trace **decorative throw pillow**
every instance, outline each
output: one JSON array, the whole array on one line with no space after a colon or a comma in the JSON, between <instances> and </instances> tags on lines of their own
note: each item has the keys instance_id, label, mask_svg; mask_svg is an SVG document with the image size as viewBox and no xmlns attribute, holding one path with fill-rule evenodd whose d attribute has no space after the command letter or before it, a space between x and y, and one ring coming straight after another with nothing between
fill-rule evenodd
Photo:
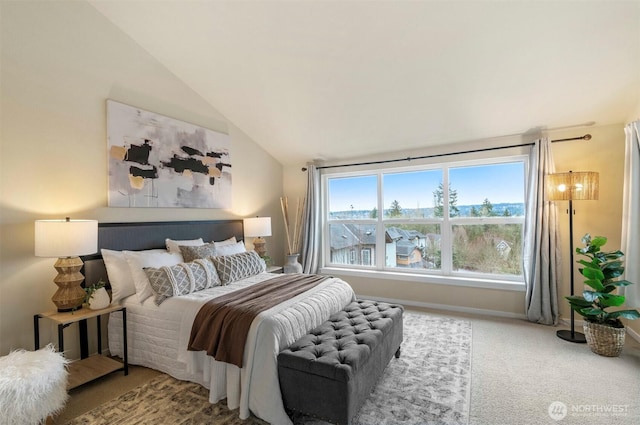
<instances>
[{"instance_id":1,"label":"decorative throw pillow","mask_svg":"<svg viewBox=\"0 0 640 425\"><path fill-rule=\"evenodd\" d=\"M180 246L200 246L205 244L202 238L195 239L191 240L173 240L166 238L165 242L167 250L171 253L180 253Z\"/></svg>"},{"instance_id":2,"label":"decorative throw pillow","mask_svg":"<svg viewBox=\"0 0 640 425\"><path fill-rule=\"evenodd\" d=\"M183 262L181 254L172 254L164 249L154 249L143 251L123 251L126 260L129 266L135 287L136 297L141 304L148 298L152 296L153 292L148 279L143 269L147 267L153 267L158 268L164 266L170 266Z\"/></svg>"},{"instance_id":3,"label":"decorative throw pillow","mask_svg":"<svg viewBox=\"0 0 640 425\"><path fill-rule=\"evenodd\" d=\"M209 257L216 255L216 249L214 243L210 243L199 246L179 246L180 251L185 262L191 262L197 259L201 259Z\"/></svg>"},{"instance_id":4,"label":"decorative throw pillow","mask_svg":"<svg viewBox=\"0 0 640 425\"><path fill-rule=\"evenodd\" d=\"M155 295L154 301L156 305L159 305L168 298L175 296L185 295L197 291L220 285L220 281L212 262L208 260L199 259L189 263L182 263L171 266L165 266L158 268L145 268L144 271L149 280L151 288Z\"/></svg>"},{"instance_id":5,"label":"decorative throw pillow","mask_svg":"<svg viewBox=\"0 0 640 425\"><path fill-rule=\"evenodd\" d=\"M223 256L236 254L246 252L246 248L243 241L238 242L229 244L221 245L216 245L215 256Z\"/></svg>"},{"instance_id":6,"label":"decorative throw pillow","mask_svg":"<svg viewBox=\"0 0 640 425\"><path fill-rule=\"evenodd\" d=\"M211 257L211 260L215 266L222 285L226 285L233 282L258 274L266 270L266 264L255 251L249 251L232 255Z\"/></svg>"}]
</instances>

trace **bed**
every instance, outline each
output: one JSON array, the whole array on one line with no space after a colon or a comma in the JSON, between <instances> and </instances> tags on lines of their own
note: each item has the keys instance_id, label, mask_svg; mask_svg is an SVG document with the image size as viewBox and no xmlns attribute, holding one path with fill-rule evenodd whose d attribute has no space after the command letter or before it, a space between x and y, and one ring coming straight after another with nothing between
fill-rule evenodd
<instances>
[{"instance_id":1,"label":"bed","mask_svg":"<svg viewBox=\"0 0 640 425\"><path fill-rule=\"evenodd\" d=\"M252 414L272 424L290 424L291 420L286 414L279 389L276 360L278 353L310 330L327 320L330 315L342 309L356 298L352 288L340 279L329 277L313 288L259 314L251 324L244 348L242 367L218 361L204 352L187 350L192 323L202 305L210 300L244 288L249 288L280 276L262 271L225 285L220 285L178 296L169 297L158 305L156 297L150 296L141 302L139 293L126 294L116 301L127 307L128 357L129 363L157 369L178 379L199 383L210 390L209 401L215 403L224 399L230 409L238 409L239 419L246 419ZM98 241L100 250L124 252L166 249L166 239L186 242L195 239L225 243L231 239L242 240L242 220L237 220L212 221L135 223L103 223L99 224ZM111 313L108 326L109 349L112 355L123 357L122 313ZM84 257L86 282L92 283L99 279L108 280L113 274L106 271L105 258L100 255ZM115 295L117 288L110 282Z\"/></svg>"}]
</instances>

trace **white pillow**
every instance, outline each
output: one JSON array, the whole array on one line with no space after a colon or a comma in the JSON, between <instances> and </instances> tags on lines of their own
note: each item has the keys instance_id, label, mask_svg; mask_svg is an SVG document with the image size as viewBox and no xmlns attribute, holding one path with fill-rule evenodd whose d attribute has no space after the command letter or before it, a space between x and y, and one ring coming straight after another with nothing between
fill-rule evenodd
<instances>
[{"instance_id":1,"label":"white pillow","mask_svg":"<svg viewBox=\"0 0 640 425\"><path fill-rule=\"evenodd\" d=\"M118 302L122 299L134 294L136 290L130 268L122 251L117 251L105 249L101 249L101 253L104 261L112 291L112 303Z\"/></svg>"},{"instance_id":2,"label":"white pillow","mask_svg":"<svg viewBox=\"0 0 640 425\"><path fill-rule=\"evenodd\" d=\"M217 247L221 246L230 245L237 243L236 237L234 236L231 237L231 238L218 242L214 242L214 246Z\"/></svg>"},{"instance_id":3,"label":"white pillow","mask_svg":"<svg viewBox=\"0 0 640 425\"><path fill-rule=\"evenodd\" d=\"M171 253L163 249L154 249L156 250L136 251L123 251L126 260L128 264L135 288L135 291L139 302L141 303L154 294L143 268L148 267L159 268L163 266L172 266L183 261L181 253Z\"/></svg>"},{"instance_id":4,"label":"white pillow","mask_svg":"<svg viewBox=\"0 0 640 425\"><path fill-rule=\"evenodd\" d=\"M243 242L242 241L231 244L223 245L219 246L215 246L215 252L216 256L226 256L246 252L246 248Z\"/></svg>"},{"instance_id":5,"label":"white pillow","mask_svg":"<svg viewBox=\"0 0 640 425\"><path fill-rule=\"evenodd\" d=\"M202 238L190 240L174 240L166 238L165 242L167 250L171 253L180 253L179 246L200 246L205 244Z\"/></svg>"}]
</instances>

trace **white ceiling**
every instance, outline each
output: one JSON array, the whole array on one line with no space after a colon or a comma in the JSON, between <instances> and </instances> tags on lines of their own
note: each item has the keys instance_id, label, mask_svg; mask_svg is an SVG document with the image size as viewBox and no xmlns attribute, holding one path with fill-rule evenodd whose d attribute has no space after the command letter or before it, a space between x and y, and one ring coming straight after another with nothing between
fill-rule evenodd
<instances>
[{"instance_id":1,"label":"white ceiling","mask_svg":"<svg viewBox=\"0 0 640 425\"><path fill-rule=\"evenodd\" d=\"M522 133L533 128L557 128L595 121L599 125L625 122L640 102L640 1L452 2L390 1L189 1L89 1L93 6L285 166L315 159L331 160Z\"/></svg>"}]
</instances>

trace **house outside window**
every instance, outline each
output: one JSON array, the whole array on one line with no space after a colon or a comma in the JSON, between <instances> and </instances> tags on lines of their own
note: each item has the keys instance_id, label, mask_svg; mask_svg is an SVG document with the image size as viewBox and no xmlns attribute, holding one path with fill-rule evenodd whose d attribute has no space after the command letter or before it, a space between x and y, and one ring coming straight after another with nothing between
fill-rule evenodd
<instances>
[{"instance_id":1,"label":"house outside window","mask_svg":"<svg viewBox=\"0 0 640 425\"><path fill-rule=\"evenodd\" d=\"M522 283L522 245L525 216L525 182L527 155L497 158L341 173L325 173L322 180L324 229L323 267L354 272L385 272L409 276L427 276L440 282L455 284L463 279Z\"/></svg>"}]
</instances>

